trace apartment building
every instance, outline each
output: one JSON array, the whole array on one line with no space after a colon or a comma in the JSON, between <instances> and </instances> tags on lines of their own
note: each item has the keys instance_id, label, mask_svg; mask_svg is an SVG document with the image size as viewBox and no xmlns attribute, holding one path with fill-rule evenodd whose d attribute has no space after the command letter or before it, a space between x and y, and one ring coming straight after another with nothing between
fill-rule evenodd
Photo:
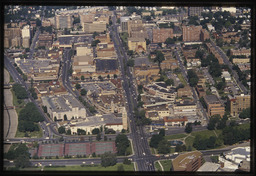
<instances>
[{"instance_id":1,"label":"apartment building","mask_svg":"<svg viewBox=\"0 0 256 176\"><path fill-rule=\"evenodd\" d=\"M64 14L62 15L56 15L55 18L55 26L58 30L59 28L63 29L68 28L72 28L73 24L73 19L72 15L68 14Z\"/></svg>"},{"instance_id":2,"label":"apartment building","mask_svg":"<svg viewBox=\"0 0 256 176\"><path fill-rule=\"evenodd\" d=\"M199 16L197 17L201 16L201 14L203 11L204 7L188 7L188 16Z\"/></svg>"},{"instance_id":3,"label":"apartment building","mask_svg":"<svg viewBox=\"0 0 256 176\"><path fill-rule=\"evenodd\" d=\"M133 19L135 20L131 20L127 21L127 31L130 38L131 36L131 31L138 31L143 30L143 24L141 19Z\"/></svg>"},{"instance_id":4,"label":"apartment building","mask_svg":"<svg viewBox=\"0 0 256 176\"><path fill-rule=\"evenodd\" d=\"M82 23L83 31L83 32L88 33L92 33L96 32L101 33L105 31L106 31L106 26L107 22L105 21L94 21L90 23Z\"/></svg>"},{"instance_id":5,"label":"apartment building","mask_svg":"<svg viewBox=\"0 0 256 176\"><path fill-rule=\"evenodd\" d=\"M181 116L179 117L164 117L164 120L165 126L186 126L186 125L188 121L187 117L185 116Z\"/></svg>"},{"instance_id":6,"label":"apartment building","mask_svg":"<svg viewBox=\"0 0 256 176\"><path fill-rule=\"evenodd\" d=\"M190 86L187 85L183 88L179 88L177 91L177 97L192 97L193 95L192 91L190 87Z\"/></svg>"},{"instance_id":7,"label":"apartment building","mask_svg":"<svg viewBox=\"0 0 256 176\"><path fill-rule=\"evenodd\" d=\"M251 97L251 95L247 95L241 94L241 95L229 96L230 110L230 114L233 116L239 116L240 113L245 109L250 107Z\"/></svg>"},{"instance_id":8,"label":"apartment building","mask_svg":"<svg viewBox=\"0 0 256 176\"><path fill-rule=\"evenodd\" d=\"M217 96L215 95L205 95L204 98L205 101L207 106L207 112L209 116L212 116L218 114L219 114L222 118L225 112L225 108L221 103Z\"/></svg>"},{"instance_id":9,"label":"apartment building","mask_svg":"<svg viewBox=\"0 0 256 176\"><path fill-rule=\"evenodd\" d=\"M167 38L173 38L173 29L171 28L160 28L158 29L153 29L153 43L163 43L165 42Z\"/></svg>"},{"instance_id":10,"label":"apartment building","mask_svg":"<svg viewBox=\"0 0 256 176\"><path fill-rule=\"evenodd\" d=\"M196 26L192 25L190 26L182 26L182 30L183 40L185 42L189 42L200 41L200 36L202 28L202 26Z\"/></svg>"},{"instance_id":11,"label":"apartment building","mask_svg":"<svg viewBox=\"0 0 256 176\"><path fill-rule=\"evenodd\" d=\"M73 74L72 74L73 76L78 75L89 72L94 72L96 71L96 67L93 61L94 61L93 57L89 55L83 55L81 56L74 56L73 61Z\"/></svg>"},{"instance_id":12,"label":"apartment building","mask_svg":"<svg viewBox=\"0 0 256 176\"><path fill-rule=\"evenodd\" d=\"M251 49L244 49L236 50L232 49L231 48L230 53L231 56L244 55L247 57L251 56Z\"/></svg>"}]
</instances>

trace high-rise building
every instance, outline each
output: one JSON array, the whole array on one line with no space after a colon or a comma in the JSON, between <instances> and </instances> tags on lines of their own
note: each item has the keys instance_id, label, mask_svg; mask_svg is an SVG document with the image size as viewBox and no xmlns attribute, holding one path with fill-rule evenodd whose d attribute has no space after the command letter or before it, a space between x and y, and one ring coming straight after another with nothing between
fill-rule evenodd
<instances>
[{"instance_id":1,"label":"high-rise building","mask_svg":"<svg viewBox=\"0 0 256 176\"><path fill-rule=\"evenodd\" d=\"M209 33L206 29L202 29L200 35L200 40L202 41L206 41L204 40L210 39L210 37Z\"/></svg>"},{"instance_id":2,"label":"high-rise building","mask_svg":"<svg viewBox=\"0 0 256 176\"><path fill-rule=\"evenodd\" d=\"M201 16L201 14L203 11L204 7L189 7L188 10L188 16Z\"/></svg>"},{"instance_id":3,"label":"high-rise building","mask_svg":"<svg viewBox=\"0 0 256 176\"><path fill-rule=\"evenodd\" d=\"M182 26L183 40L185 42L189 42L200 41L200 35L202 28L202 26L196 26L193 25L189 26Z\"/></svg>"},{"instance_id":4,"label":"high-rise building","mask_svg":"<svg viewBox=\"0 0 256 176\"><path fill-rule=\"evenodd\" d=\"M159 29L153 29L153 43L161 43L165 42L167 38L173 38L173 29L171 28L161 28Z\"/></svg>"},{"instance_id":5,"label":"high-rise building","mask_svg":"<svg viewBox=\"0 0 256 176\"><path fill-rule=\"evenodd\" d=\"M29 48L30 46L30 38L28 37L24 37L26 38L22 38L22 46L25 48Z\"/></svg>"},{"instance_id":6,"label":"high-rise building","mask_svg":"<svg viewBox=\"0 0 256 176\"><path fill-rule=\"evenodd\" d=\"M64 15L56 15L55 18L55 25L57 29L62 28L60 29L68 28L72 28L73 24L73 20L72 15L66 14Z\"/></svg>"},{"instance_id":7,"label":"high-rise building","mask_svg":"<svg viewBox=\"0 0 256 176\"><path fill-rule=\"evenodd\" d=\"M139 31L144 29L143 26L142 20L140 19L135 19L137 20L133 19L135 20L129 20L127 26L127 31L129 35L130 38L131 36L131 31Z\"/></svg>"},{"instance_id":8,"label":"high-rise building","mask_svg":"<svg viewBox=\"0 0 256 176\"><path fill-rule=\"evenodd\" d=\"M30 27L31 26L27 25L26 26L25 25L21 31L22 33L22 38L26 38L26 37L30 38Z\"/></svg>"},{"instance_id":9,"label":"high-rise building","mask_svg":"<svg viewBox=\"0 0 256 176\"><path fill-rule=\"evenodd\" d=\"M128 22L130 18L131 17L125 16L121 17L120 16L120 20L121 28L122 32L128 32Z\"/></svg>"},{"instance_id":10,"label":"high-rise building","mask_svg":"<svg viewBox=\"0 0 256 176\"><path fill-rule=\"evenodd\" d=\"M106 31L106 22L104 21L95 21L91 23L82 23L83 31L87 33L91 33L98 32L100 33Z\"/></svg>"},{"instance_id":11,"label":"high-rise building","mask_svg":"<svg viewBox=\"0 0 256 176\"><path fill-rule=\"evenodd\" d=\"M240 95L236 95L233 97L229 96L230 110L230 114L233 116L237 116L245 109L250 107L250 103L251 97L250 95L246 95L242 94Z\"/></svg>"}]
</instances>

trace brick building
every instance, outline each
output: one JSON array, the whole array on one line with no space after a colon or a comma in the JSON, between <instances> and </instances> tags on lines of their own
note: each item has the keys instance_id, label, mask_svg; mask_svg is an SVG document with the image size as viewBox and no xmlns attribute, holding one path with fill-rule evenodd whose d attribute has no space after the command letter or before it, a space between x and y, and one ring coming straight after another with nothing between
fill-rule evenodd
<instances>
[{"instance_id":1,"label":"brick building","mask_svg":"<svg viewBox=\"0 0 256 176\"><path fill-rule=\"evenodd\" d=\"M158 29L153 29L153 43L163 43L165 42L167 38L173 38L173 29L171 28L160 28Z\"/></svg>"},{"instance_id":2,"label":"brick building","mask_svg":"<svg viewBox=\"0 0 256 176\"><path fill-rule=\"evenodd\" d=\"M207 106L207 112L209 116L212 116L218 114L219 114L222 118L225 112L225 108L221 103L217 96L215 95L205 95L204 98L205 102Z\"/></svg>"},{"instance_id":3,"label":"brick building","mask_svg":"<svg viewBox=\"0 0 256 176\"><path fill-rule=\"evenodd\" d=\"M192 151L194 152L190 152L183 154L181 154L175 158L172 162L173 168L172 166L172 171L188 171L186 172L193 171L197 171L203 164L203 156L201 152L199 151Z\"/></svg>"},{"instance_id":4,"label":"brick building","mask_svg":"<svg viewBox=\"0 0 256 176\"><path fill-rule=\"evenodd\" d=\"M202 28L202 26L196 26L192 25L190 26L182 26L183 41L186 42L200 41L200 36Z\"/></svg>"}]
</instances>

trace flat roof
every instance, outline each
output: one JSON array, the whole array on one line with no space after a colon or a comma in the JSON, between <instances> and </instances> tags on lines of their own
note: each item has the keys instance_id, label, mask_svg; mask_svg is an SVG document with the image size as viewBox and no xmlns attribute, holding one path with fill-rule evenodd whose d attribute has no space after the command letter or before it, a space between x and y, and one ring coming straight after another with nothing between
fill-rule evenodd
<instances>
[{"instance_id":1,"label":"flat roof","mask_svg":"<svg viewBox=\"0 0 256 176\"><path fill-rule=\"evenodd\" d=\"M195 159L196 159L201 156L202 156L202 153L199 151L192 151L194 152L190 152L183 154L181 154L174 159L172 163L173 165L174 170L176 171L180 170L184 171L186 169L186 165Z\"/></svg>"},{"instance_id":2,"label":"flat roof","mask_svg":"<svg viewBox=\"0 0 256 176\"><path fill-rule=\"evenodd\" d=\"M217 171L220 167L220 164L208 162L205 162L197 171L201 172L199 171L206 172L213 172Z\"/></svg>"}]
</instances>

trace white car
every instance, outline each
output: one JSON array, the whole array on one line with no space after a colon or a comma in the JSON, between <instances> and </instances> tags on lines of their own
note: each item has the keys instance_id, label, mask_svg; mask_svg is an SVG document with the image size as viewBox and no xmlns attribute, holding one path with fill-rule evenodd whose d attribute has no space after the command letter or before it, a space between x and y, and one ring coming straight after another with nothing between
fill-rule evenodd
<instances>
[{"instance_id":1,"label":"white car","mask_svg":"<svg viewBox=\"0 0 256 176\"><path fill-rule=\"evenodd\" d=\"M144 155L145 155L144 151L143 154Z\"/></svg>"}]
</instances>

